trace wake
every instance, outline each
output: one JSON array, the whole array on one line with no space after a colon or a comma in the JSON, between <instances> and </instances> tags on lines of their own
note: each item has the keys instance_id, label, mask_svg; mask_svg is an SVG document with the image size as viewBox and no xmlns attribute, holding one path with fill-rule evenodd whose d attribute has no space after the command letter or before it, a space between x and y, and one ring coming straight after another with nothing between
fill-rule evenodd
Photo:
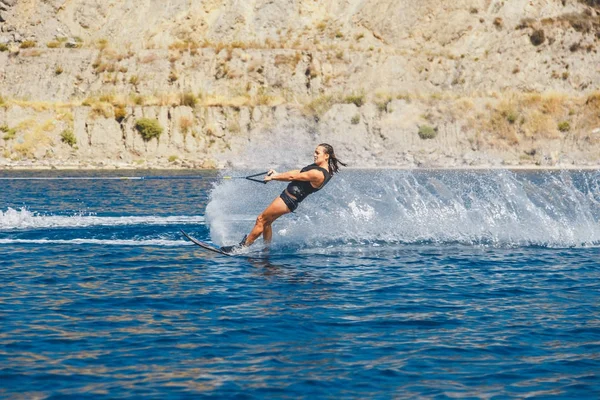
<instances>
[{"instance_id":1,"label":"wake","mask_svg":"<svg viewBox=\"0 0 600 400\"><path fill-rule=\"evenodd\" d=\"M102 217L78 214L66 216L56 215L42 215L24 208L17 210L9 207L5 212L0 211L0 230L34 229L41 228L81 228L99 226L158 225L175 225L204 224L204 216L168 216L164 217L150 216L132 216Z\"/></svg>"}]
</instances>

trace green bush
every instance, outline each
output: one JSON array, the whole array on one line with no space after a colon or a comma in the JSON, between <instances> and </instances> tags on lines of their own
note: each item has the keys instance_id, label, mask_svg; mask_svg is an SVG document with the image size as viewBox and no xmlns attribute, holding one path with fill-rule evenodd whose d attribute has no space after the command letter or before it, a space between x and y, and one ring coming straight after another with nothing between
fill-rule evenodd
<instances>
[{"instance_id":1,"label":"green bush","mask_svg":"<svg viewBox=\"0 0 600 400\"><path fill-rule=\"evenodd\" d=\"M7 44L3 43L1 43L0 46L0 52L3 52L8 51L9 48Z\"/></svg>"},{"instance_id":2,"label":"green bush","mask_svg":"<svg viewBox=\"0 0 600 400\"><path fill-rule=\"evenodd\" d=\"M72 130L68 129L64 130L61 134L61 140L64 144L65 143L71 147L73 147L76 145L77 141L74 134Z\"/></svg>"},{"instance_id":3,"label":"green bush","mask_svg":"<svg viewBox=\"0 0 600 400\"><path fill-rule=\"evenodd\" d=\"M11 140L15 138L16 134L16 129L12 128L10 128L6 125L2 125L1 127L0 125L0 131L5 133L5 135L3 137L4 140Z\"/></svg>"},{"instance_id":4,"label":"green bush","mask_svg":"<svg viewBox=\"0 0 600 400\"><path fill-rule=\"evenodd\" d=\"M437 130L434 128L428 125L423 125L419 127L419 129L418 134L421 139L432 139L436 137L437 135Z\"/></svg>"},{"instance_id":5,"label":"green bush","mask_svg":"<svg viewBox=\"0 0 600 400\"><path fill-rule=\"evenodd\" d=\"M148 141L155 137L158 138L162 134L163 130L158 121L154 119L145 118L141 118L136 121L135 126L136 130L137 130L145 141Z\"/></svg>"},{"instance_id":6,"label":"green bush","mask_svg":"<svg viewBox=\"0 0 600 400\"><path fill-rule=\"evenodd\" d=\"M358 114L354 115L351 119L351 123L354 125L355 125L359 124L360 120L360 114Z\"/></svg>"},{"instance_id":7,"label":"green bush","mask_svg":"<svg viewBox=\"0 0 600 400\"><path fill-rule=\"evenodd\" d=\"M559 123L558 126L559 131L563 132L567 132L571 130L570 123L567 121L563 121Z\"/></svg>"},{"instance_id":8,"label":"green bush","mask_svg":"<svg viewBox=\"0 0 600 400\"><path fill-rule=\"evenodd\" d=\"M517 120L518 119L518 115L517 114L513 112L510 112L506 114L506 118L507 120L510 124L514 124Z\"/></svg>"}]
</instances>

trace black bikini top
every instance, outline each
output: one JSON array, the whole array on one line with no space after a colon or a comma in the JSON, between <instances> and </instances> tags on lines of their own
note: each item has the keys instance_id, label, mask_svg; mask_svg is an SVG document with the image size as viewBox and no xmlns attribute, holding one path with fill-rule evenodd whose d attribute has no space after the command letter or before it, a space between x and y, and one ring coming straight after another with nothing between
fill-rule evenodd
<instances>
[{"instance_id":1,"label":"black bikini top","mask_svg":"<svg viewBox=\"0 0 600 400\"><path fill-rule=\"evenodd\" d=\"M316 169L320 171L324 174L325 179L322 185L318 188L313 187L309 181L292 181L288 184L287 189L288 193L295 197L299 203L300 202L303 201L308 195L318 191L322 188L328 183L332 176L327 170L314 164L312 164L303 168L300 172L305 172L311 170Z\"/></svg>"}]
</instances>

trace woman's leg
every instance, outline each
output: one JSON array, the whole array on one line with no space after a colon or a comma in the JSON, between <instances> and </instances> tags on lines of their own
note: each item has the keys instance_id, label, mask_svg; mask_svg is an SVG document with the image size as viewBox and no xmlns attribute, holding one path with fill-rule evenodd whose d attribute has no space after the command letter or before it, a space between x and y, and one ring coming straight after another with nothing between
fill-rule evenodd
<instances>
[{"instance_id":1,"label":"woman's leg","mask_svg":"<svg viewBox=\"0 0 600 400\"><path fill-rule=\"evenodd\" d=\"M276 219L285 214L290 213L290 211L287 206L281 198L277 197L258 217L254 227L246 239L245 245L249 246L262 234L266 243L270 242L272 235L272 230L271 225Z\"/></svg>"}]
</instances>

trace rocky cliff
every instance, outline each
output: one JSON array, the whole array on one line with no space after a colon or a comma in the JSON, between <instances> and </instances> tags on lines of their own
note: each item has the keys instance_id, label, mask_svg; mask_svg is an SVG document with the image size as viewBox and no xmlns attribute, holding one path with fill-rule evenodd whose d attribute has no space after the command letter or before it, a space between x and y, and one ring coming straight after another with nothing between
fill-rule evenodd
<instances>
[{"instance_id":1,"label":"rocky cliff","mask_svg":"<svg viewBox=\"0 0 600 400\"><path fill-rule=\"evenodd\" d=\"M252 148L267 147L271 163L289 156L285 148L309 149L318 141L329 141L356 166L420 166L551 165L566 166L597 165L600 147L600 59L597 48L600 43L600 5L594 0L508 0L402 1L394 0L172 1L144 0L0 0L0 165L15 167L31 166L112 167L217 167L268 162L251 158ZM139 122L144 119L158 122L159 135L146 136Z\"/></svg>"}]
</instances>

